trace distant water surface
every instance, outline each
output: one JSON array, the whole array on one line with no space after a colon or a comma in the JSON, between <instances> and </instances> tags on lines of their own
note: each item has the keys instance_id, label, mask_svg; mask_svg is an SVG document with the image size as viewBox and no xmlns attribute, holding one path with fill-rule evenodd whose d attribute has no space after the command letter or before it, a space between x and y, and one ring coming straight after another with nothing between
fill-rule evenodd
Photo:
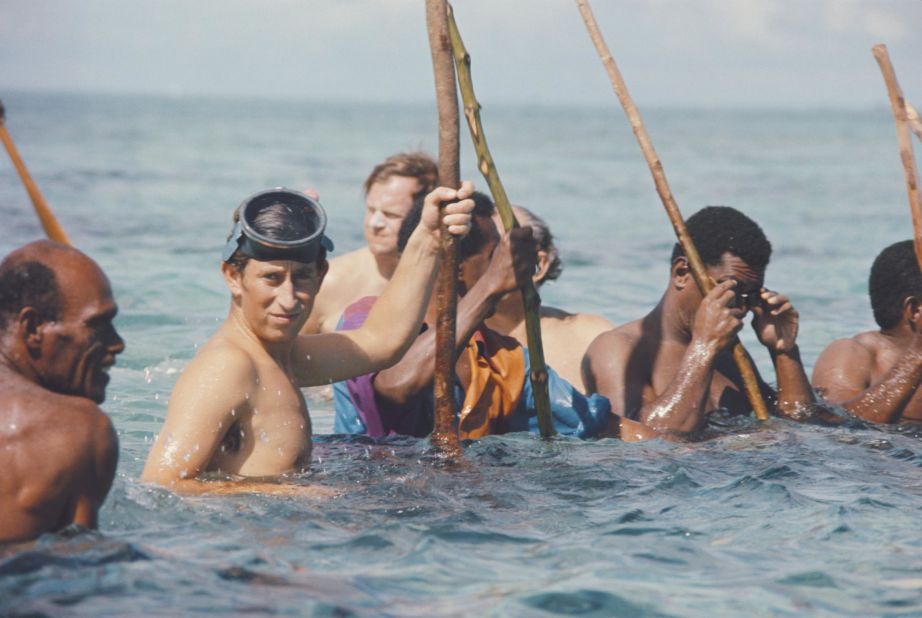
<instances>
[{"instance_id":1,"label":"distant water surface","mask_svg":"<svg viewBox=\"0 0 922 618\"><path fill-rule=\"evenodd\" d=\"M233 207L255 190L273 186L316 187L327 210L338 254L361 246L362 180L374 164L396 150L437 150L434 113L429 107L85 96L15 93L6 95L7 124L34 176L77 246L91 254L110 275L121 310L117 323L129 346L113 373L106 408L122 439L118 478L102 513L100 534L47 535L33 547L0 553L0 614L33 612L55 615L197 614L219 612L340 615L372 613L425 616L458 614L627 616L804 615L922 615L921 444L912 434L872 429L803 427L777 419L765 427L743 422L735 435L696 445L557 440L547 445L528 435L492 437L470 446L461 464L447 464L431 454L425 441L345 439L333 435L329 402L311 401L318 442L311 474L298 482L319 482L344 492L337 498L182 497L137 482L178 373L226 315L228 295L217 268ZM762 224L775 249L765 284L790 296L801 315L800 347L809 369L827 342L873 326L865 287L871 260L883 246L912 235L890 109L885 103L868 112L644 109L645 119L684 214L710 203L737 206ZM640 316L656 303L667 281L673 235L633 137L619 109L487 108L482 114L492 151L511 198L543 215L554 231L566 265L563 278L541 290L547 304L602 314L617 324ZM0 254L42 235L25 194L5 157L0 157ZM767 355L747 330L743 338L765 376L774 379ZM462 173L482 186L470 148L464 143Z\"/></svg>"}]
</instances>

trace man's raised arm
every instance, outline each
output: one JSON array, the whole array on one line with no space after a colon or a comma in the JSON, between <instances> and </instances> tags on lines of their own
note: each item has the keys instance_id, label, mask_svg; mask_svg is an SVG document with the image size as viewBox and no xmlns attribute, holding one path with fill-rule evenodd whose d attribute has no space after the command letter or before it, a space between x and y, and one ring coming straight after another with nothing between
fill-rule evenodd
<instances>
[{"instance_id":1,"label":"man's raised arm","mask_svg":"<svg viewBox=\"0 0 922 618\"><path fill-rule=\"evenodd\" d=\"M361 327L351 331L299 336L292 355L293 368L298 386L310 386L334 382L380 370L397 362L415 340L427 308L439 261L440 203L447 202L443 219L451 234L460 237L468 233L474 202L469 198L473 191L471 183L465 181L460 189L438 188L426 196L420 223L409 239L393 276Z\"/></svg>"}]
</instances>

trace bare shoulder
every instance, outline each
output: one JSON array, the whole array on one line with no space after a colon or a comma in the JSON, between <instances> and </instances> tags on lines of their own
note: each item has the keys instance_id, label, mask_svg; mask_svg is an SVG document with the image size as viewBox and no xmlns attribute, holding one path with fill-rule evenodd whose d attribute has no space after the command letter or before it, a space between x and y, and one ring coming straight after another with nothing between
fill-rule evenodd
<instances>
[{"instance_id":1,"label":"bare shoulder","mask_svg":"<svg viewBox=\"0 0 922 618\"><path fill-rule=\"evenodd\" d=\"M218 397L223 400L238 392L242 394L251 389L257 380L258 371L255 359L248 350L219 331L199 351L182 373L174 388L171 404L175 399L183 399L190 396L196 399L207 399L213 397Z\"/></svg>"},{"instance_id":2,"label":"bare shoulder","mask_svg":"<svg viewBox=\"0 0 922 618\"><path fill-rule=\"evenodd\" d=\"M572 313L559 308L548 306L541 306L541 315L542 321L552 322L557 322L569 328L578 329L583 332L596 331L596 334L600 334L605 331L613 329L614 325L610 321L603 317L598 315L586 313Z\"/></svg>"},{"instance_id":3,"label":"bare shoulder","mask_svg":"<svg viewBox=\"0 0 922 618\"><path fill-rule=\"evenodd\" d=\"M879 333L872 331L867 331L848 338L844 338L833 341L823 350L817 360L817 366L824 365L832 365L839 366L861 362L872 362L884 345L883 337Z\"/></svg>"},{"instance_id":4,"label":"bare shoulder","mask_svg":"<svg viewBox=\"0 0 922 618\"><path fill-rule=\"evenodd\" d=\"M639 320L613 328L604 331L597 335L588 348L587 355L608 355L626 353L633 349L641 342L642 334Z\"/></svg>"},{"instance_id":5,"label":"bare shoulder","mask_svg":"<svg viewBox=\"0 0 922 618\"><path fill-rule=\"evenodd\" d=\"M374 266L374 260L367 247L363 247L332 259L329 263L329 270L324 280L324 287L328 288L335 287L343 282L352 280L357 278L361 278L366 271Z\"/></svg>"}]
</instances>

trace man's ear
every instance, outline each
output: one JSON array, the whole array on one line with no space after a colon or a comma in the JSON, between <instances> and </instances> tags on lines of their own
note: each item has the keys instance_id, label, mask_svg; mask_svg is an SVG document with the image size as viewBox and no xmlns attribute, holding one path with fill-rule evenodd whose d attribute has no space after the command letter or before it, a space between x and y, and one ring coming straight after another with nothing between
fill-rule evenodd
<instances>
[{"instance_id":1,"label":"man's ear","mask_svg":"<svg viewBox=\"0 0 922 618\"><path fill-rule=\"evenodd\" d=\"M327 259L323 259L323 260L319 267L319 285L322 285L322 283L329 270L329 262Z\"/></svg>"},{"instance_id":2,"label":"man's ear","mask_svg":"<svg viewBox=\"0 0 922 618\"><path fill-rule=\"evenodd\" d=\"M16 320L18 335L27 349L31 351L38 351L40 348L44 339L44 331L43 327L47 322L34 307L28 306L22 309L19 313Z\"/></svg>"},{"instance_id":3,"label":"man's ear","mask_svg":"<svg viewBox=\"0 0 922 618\"><path fill-rule=\"evenodd\" d=\"M922 324L922 299L915 296L907 296L903 302L903 318L908 321L911 327L915 330L916 325Z\"/></svg>"},{"instance_id":4,"label":"man's ear","mask_svg":"<svg viewBox=\"0 0 922 618\"><path fill-rule=\"evenodd\" d=\"M533 276L533 280L536 286L539 286L544 280L548 272L551 265L547 250L538 250L536 260L536 271Z\"/></svg>"},{"instance_id":5,"label":"man's ear","mask_svg":"<svg viewBox=\"0 0 922 618\"><path fill-rule=\"evenodd\" d=\"M688 285L694 283L692 274L688 264L687 258L683 256L678 256L673 260L671 270L671 278L672 284L676 289L681 290L685 289Z\"/></svg>"},{"instance_id":6,"label":"man's ear","mask_svg":"<svg viewBox=\"0 0 922 618\"><path fill-rule=\"evenodd\" d=\"M221 267L225 282L234 298L238 298L243 295L242 284L243 272L234 265L222 262Z\"/></svg>"}]
</instances>

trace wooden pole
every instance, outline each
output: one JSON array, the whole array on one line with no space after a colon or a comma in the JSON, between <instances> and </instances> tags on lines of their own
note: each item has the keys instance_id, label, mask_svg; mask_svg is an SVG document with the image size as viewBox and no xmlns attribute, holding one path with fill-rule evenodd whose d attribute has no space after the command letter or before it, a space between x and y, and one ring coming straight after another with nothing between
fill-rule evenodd
<instances>
[{"instance_id":1,"label":"wooden pole","mask_svg":"<svg viewBox=\"0 0 922 618\"><path fill-rule=\"evenodd\" d=\"M69 238L57 220L28 171L16 148L14 143L5 126L5 108L0 100L0 138L32 202L35 211L42 225L47 236L52 240L65 244L70 244Z\"/></svg>"},{"instance_id":2,"label":"wooden pole","mask_svg":"<svg viewBox=\"0 0 922 618\"><path fill-rule=\"evenodd\" d=\"M480 105L475 96L471 73L471 61L455 21L452 8L449 4L448 9L450 36L457 71L458 83L464 105L464 113L478 159L478 168L487 182L506 231L518 226L510 203L488 147L480 118ZM552 437L555 433L551 411L548 387L548 375L544 356L540 325L540 297L533 281L529 280L523 287L521 291L525 312L525 320L529 358L531 369L529 377L533 391L540 434L545 438Z\"/></svg>"},{"instance_id":3,"label":"wooden pole","mask_svg":"<svg viewBox=\"0 0 922 618\"><path fill-rule=\"evenodd\" d=\"M920 199L919 180L912 145L907 116L907 106L898 82L885 45L879 44L872 47L872 52L879 65L887 88L896 126L901 159L903 166L908 192L910 210L914 231L914 248L919 265L922 270L922 199Z\"/></svg>"},{"instance_id":4,"label":"wooden pole","mask_svg":"<svg viewBox=\"0 0 922 618\"><path fill-rule=\"evenodd\" d=\"M715 285L710 278L690 235L669 186L660 160L647 133L638 109L631 98L624 81L598 27L587 0L575 0L598 53L606 69L615 92L625 112L651 172L657 191L671 221L679 241L684 251L694 278L702 294L707 294ZM742 344L737 339L733 345L733 356L740 373L747 396L758 419L764 421L769 419L767 407L762 397L751 362Z\"/></svg>"},{"instance_id":5,"label":"wooden pole","mask_svg":"<svg viewBox=\"0 0 922 618\"><path fill-rule=\"evenodd\" d=\"M435 419L431 440L433 444L451 452L460 452L460 444L455 424L455 403L454 399L457 296L458 251L455 239L443 226L441 236L441 260L435 288L437 313L434 388ZM432 58L439 123L439 185L458 188L460 184L459 153L459 122L455 78L448 31L446 0L426 0L426 13L429 39Z\"/></svg>"},{"instance_id":6,"label":"wooden pole","mask_svg":"<svg viewBox=\"0 0 922 618\"><path fill-rule=\"evenodd\" d=\"M918 111L907 101L905 101L905 106L907 118L911 129L920 140L922 140L922 118L920 118Z\"/></svg>"}]
</instances>

